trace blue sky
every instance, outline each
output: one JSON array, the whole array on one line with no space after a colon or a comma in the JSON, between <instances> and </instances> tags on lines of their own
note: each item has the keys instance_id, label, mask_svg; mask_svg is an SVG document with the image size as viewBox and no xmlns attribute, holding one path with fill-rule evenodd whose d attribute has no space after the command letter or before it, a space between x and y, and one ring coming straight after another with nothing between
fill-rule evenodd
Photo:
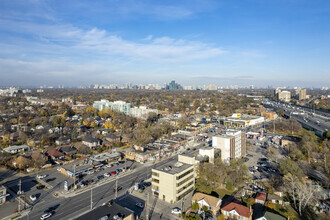
<instances>
[{"instance_id":1,"label":"blue sky","mask_svg":"<svg viewBox=\"0 0 330 220\"><path fill-rule=\"evenodd\" d=\"M73 0L10 0L0 2L0 86L24 86L57 85L73 86L95 84L130 83L157 83L162 84L173 79L184 85L199 85L213 83L219 85L291 86L312 87L330 86L330 0L217 0L177 0L173 1L141 0L105 0L101 1Z\"/></svg>"}]
</instances>

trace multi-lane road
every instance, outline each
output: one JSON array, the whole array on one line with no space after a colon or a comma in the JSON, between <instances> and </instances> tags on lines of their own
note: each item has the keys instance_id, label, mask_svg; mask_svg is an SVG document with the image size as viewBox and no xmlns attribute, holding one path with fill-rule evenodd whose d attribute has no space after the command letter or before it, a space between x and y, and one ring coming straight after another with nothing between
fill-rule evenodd
<instances>
[{"instance_id":1,"label":"multi-lane road","mask_svg":"<svg viewBox=\"0 0 330 220\"><path fill-rule=\"evenodd\" d=\"M27 216L26 216L21 219L39 219L46 209L50 207L57 206L54 214L51 219L73 219L81 214L91 209L91 195L92 197L93 208L97 207L110 200L115 198L115 194L113 190L115 188L116 180L113 179L108 182L102 185L93 187L92 189L85 188L86 191L74 196L66 198L67 197L59 197L57 198L53 196L53 190L49 190L49 193L37 203L33 207ZM170 160L176 160L178 156L174 156L151 166L144 166L132 172L127 174L123 174L123 176L118 178L116 183L124 189L118 192L118 196L125 194L129 189L137 183L138 183L151 177L151 171L152 167L160 165Z\"/></svg>"},{"instance_id":2,"label":"multi-lane road","mask_svg":"<svg viewBox=\"0 0 330 220\"><path fill-rule=\"evenodd\" d=\"M284 111L285 116L292 118L296 120L300 123L306 128L315 131L316 134L320 136L326 131L329 131L330 127L330 113L322 112L313 112L313 110L306 107L301 107L290 105L290 104L274 102L272 102L268 101L264 103L264 106L268 108L272 108L276 110L280 109Z\"/></svg>"}]
</instances>

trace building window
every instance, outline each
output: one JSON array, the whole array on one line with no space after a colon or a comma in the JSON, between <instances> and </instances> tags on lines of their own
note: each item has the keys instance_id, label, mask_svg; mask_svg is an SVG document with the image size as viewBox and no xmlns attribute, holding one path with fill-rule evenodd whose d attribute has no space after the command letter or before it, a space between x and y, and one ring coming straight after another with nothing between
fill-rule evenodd
<instances>
[{"instance_id":1,"label":"building window","mask_svg":"<svg viewBox=\"0 0 330 220\"><path fill-rule=\"evenodd\" d=\"M193 191L193 186L192 188L188 190L184 193L178 197L177 196L177 201L181 199L185 196L189 194L189 193Z\"/></svg>"},{"instance_id":2,"label":"building window","mask_svg":"<svg viewBox=\"0 0 330 220\"><path fill-rule=\"evenodd\" d=\"M155 183L159 183L159 180L154 178L151 180Z\"/></svg>"},{"instance_id":3,"label":"building window","mask_svg":"<svg viewBox=\"0 0 330 220\"><path fill-rule=\"evenodd\" d=\"M193 181L189 182L189 183L185 185L181 188L178 190L177 189L177 194L181 193L183 191L187 188L191 186L194 182L195 181Z\"/></svg>"},{"instance_id":4,"label":"building window","mask_svg":"<svg viewBox=\"0 0 330 220\"><path fill-rule=\"evenodd\" d=\"M194 171L193 167L192 169L191 169L184 173L179 176L176 177L176 180L179 180L188 175Z\"/></svg>"},{"instance_id":5,"label":"building window","mask_svg":"<svg viewBox=\"0 0 330 220\"><path fill-rule=\"evenodd\" d=\"M182 185L191 180L194 176L193 173L190 177L184 180L179 183L177 183L177 187L181 186Z\"/></svg>"},{"instance_id":6,"label":"building window","mask_svg":"<svg viewBox=\"0 0 330 220\"><path fill-rule=\"evenodd\" d=\"M159 177L159 173L156 172L152 172L152 176L154 176Z\"/></svg>"}]
</instances>

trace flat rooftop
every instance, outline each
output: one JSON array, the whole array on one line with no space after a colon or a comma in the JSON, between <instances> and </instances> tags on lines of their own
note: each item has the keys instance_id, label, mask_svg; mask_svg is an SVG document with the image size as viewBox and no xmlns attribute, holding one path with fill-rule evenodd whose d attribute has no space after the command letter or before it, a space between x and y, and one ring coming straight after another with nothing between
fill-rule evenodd
<instances>
[{"instance_id":1,"label":"flat rooftop","mask_svg":"<svg viewBox=\"0 0 330 220\"><path fill-rule=\"evenodd\" d=\"M89 159L94 161L101 162L107 161L107 160L119 158L122 155L118 152L113 151L109 152L108 152L95 155L89 157Z\"/></svg>"},{"instance_id":2,"label":"flat rooftop","mask_svg":"<svg viewBox=\"0 0 330 220\"><path fill-rule=\"evenodd\" d=\"M91 164L84 163L84 161L79 161L77 162L71 163L63 166L64 169L71 172L72 173L77 172L75 173L89 169L93 168ZM75 165L75 169L74 167Z\"/></svg>"},{"instance_id":3,"label":"flat rooftop","mask_svg":"<svg viewBox=\"0 0 330 220\"><path fill-rule=\"evenodd\" d=\"M115 203L111 203L113 204L110 207L108 204L98 207L87 213L77 218L77 220L83 220L100 219L106 216L109 217L104 219L123 219L131 215L134 215L134 212Z\"/></svg>"},{"instance_id":4,"label":"flat rooftop","mask_svg":"<svg viewBox=\"0 0 330 220\"><path fill-rule=\"evenodd\" d=\"M193 168L193 165L188 164L176 161L168 161L168 162L153 169L154 170L160 171L163 172L174 175L180 173L185 170L189 168Z\"/></svg>"}]
</instances>

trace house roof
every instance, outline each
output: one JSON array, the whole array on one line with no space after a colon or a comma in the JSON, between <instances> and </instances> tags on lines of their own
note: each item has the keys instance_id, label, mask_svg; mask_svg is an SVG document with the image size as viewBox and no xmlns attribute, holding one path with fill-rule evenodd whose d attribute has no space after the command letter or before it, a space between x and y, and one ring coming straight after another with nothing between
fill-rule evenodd
<instances>
[{"instance_id":1,"label":"house roof","mask_svg":"<svg viewBox=\"0 0 330 220\"><path fill-rule=\"evenodd\" d=\"M104 138L115 139L121 138L119 137L121 136L117 136L113 134L108 134L104 136Z\"/></svg>"},{"instance_id":2,"label":"house roof","mask_svg":"<svg viewBox=\"0 0 330 220\"><path fill-rule=\"evenodd\" d=\"M63 148L62 146L59 150L59 151L67 153L72 153L77 151L77 149L75 147L71 146L64 146Z\"/></svg>"},{"instance_id":3,"label":"house roof","mask_svg":"<svg viewBox=\"0 0 330 220\"><path fill-rule=\"evenodd\" d=\"M221 202L221 199L213 196L198 192L193 195L192 200L193 202L197 201L197 202L201 200L205 200L206 203L213 207L220 207L221 203L222 202L218 203L220 199Z\"/></svg>"},{"instance_id":4,"label":"house roof","mask_svg":"<svg viewBox=\"0 0 330 220\"><path fill-rule=\"evenodd\" d=\"M52 150L47 150L47 152L46 153L51 156L54 157L64 156L62 155L64 154L59 151L55 149L50 149Z\"/></svg>"},{"instance_id":5,"label":"house roof","mask_svg":"<svg viewBox=\"0 0 330 220\"><path fill-rule=\"evenodd\" d=\"M262 193L258 192L256 195L255 199L261 200L264 201L266 200L267 194L266 193Z\"/></svg>"},{"instance_id":6,"label":"house roof","mask_svg":"<svg viewBox=\"0 0 330 220\"><path fill-rule=\"evenodd\" d=\"M248 218L250 217L252 213L251 213L249 208L243 205L242 205L234 202L230 202L226 204L222 207L222 210L229 212L233 210L235 210L240 216L244 216L244 217Z\"/></svg>"},{"instance_id":7,"label":"house roof","mask_svg":"<svg viewBox=\"0 0 330 220\"><path fill-rule=\"evenodd\" d=\"M263 217L267 219L268 220L286 220L286 218L280 215L266 211Z\"/></svg>"},{"instance_id":8,"label":"house roof","mask_svg":"<svg viewBox=\"0 0 330 220\"><path fill-rule=\"evenodd\" d=\"M88 138L84 138L83 141L83 142L87 142L92 143L98 142L98 139L90 137L86 137Z\"/></svg>"},{"instance_id":9,"label":"house roof","mask_svg":"<svg viewBox=\"0 0 330 220\"><path fill-rule=\"evenodd\" d=\"M26 150L30 149L30 147L26 145L22 145L18 146L19 145L13 145L15 146L10 146L6 148L2 149L7 152L15 150L19 150L23 149Z\"/></svg>"},{"instance_id":10,"label":"house roof","mask_svg":"<svg viewBox=\"0 0 330 220\"><path fill-rule=\"evenodd\" d=\"M274 194L268 194L268 200L283 200L282 197L279 196Z\"/></svg>"}]
</instances>

